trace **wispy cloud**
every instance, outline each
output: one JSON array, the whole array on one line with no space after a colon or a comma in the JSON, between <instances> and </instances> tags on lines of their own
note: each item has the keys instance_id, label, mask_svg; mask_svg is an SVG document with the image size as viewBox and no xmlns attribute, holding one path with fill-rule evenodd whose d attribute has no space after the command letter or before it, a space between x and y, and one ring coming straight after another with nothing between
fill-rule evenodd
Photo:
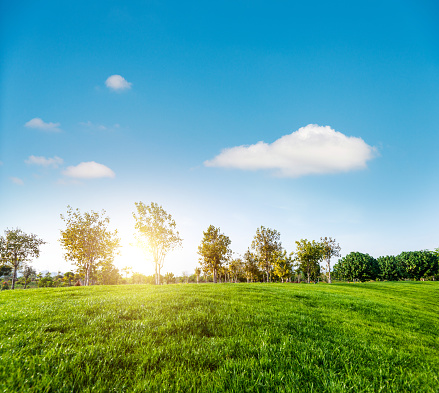
<instances>
[{"instance_id":1,"label":"wispy cloud","mask_svg":"<svg viewBox=\"0 0 439 393\"><path fill-rule=\"evenodd\" d=\"M10 179L14 184L19 185L24 185L24 181L22 179L15 177L10 177Z\"/></svg>"},{"instance_id":2,"label":"wispy cloud","mask_svg":"<svg viewBox=\"0 0 439 393\"><path fill-rule=\"evenodd\" d=\"M25 162L26 164L43 166L44 167L50 167L57 168L64 162L62 158L55 156L52 158L46 158L42 156L37 156L31 155Z\"/></svg>"},{"instance_id":3,"label":"wispy cloud","mask_svg":"<svg viewBox=\"0 0 439 393\"><path fill-rule=\"evenodd\" d=\"M60 132L61 130L59 129L60 123L46 122L45 122L40 118L34 118L29 121L25 123L25 127L38 129L48 131L56 132Z\"/></svg>"},{"instance_id":4,"label":"wispy cloud","mask_svg":"<svg viewBox=\"0 0 439 393\"><path fill-rule=\"evenodd\" d=\"M90 162L83 162L75 166L70 166L65 169L62 173L66 176L74 178L90 179L95 178L104 178L106 177L111 178L115 178L115 173L111 169L104 165L92 161Z\"/></svg>"},{"instance_id":5,"label":"wispy cloud","mask_svg":"<svg viewBox=\"0 0 439 393\"><path fill-rule=\"evenodd\" d=\"M298 177L313 174L324 174L363 169L367 167L367 162L375 156L375 148L367 144L360 138L347 136L328 127L311 124L283 137L270 144L261 141L252 145L238 146L225 149L217 156L210 160L204 162L204 166L211 167L236 168L243 170L270 170L276 175L286 177Z\"/></svg>"},{"instance_id":6,"label":"wispy cloud","mask_svg":"<svg viewBox=\"0 0 439 393\"><path fill-rule=\"evenodd\" d=\"M109 77L108 77L105 83L107 87L113 90L118 91L129 89L131 88L132 84L132 83L127 81L125 78L120 75L113 75Z\"/></svg>"}]
</instances>

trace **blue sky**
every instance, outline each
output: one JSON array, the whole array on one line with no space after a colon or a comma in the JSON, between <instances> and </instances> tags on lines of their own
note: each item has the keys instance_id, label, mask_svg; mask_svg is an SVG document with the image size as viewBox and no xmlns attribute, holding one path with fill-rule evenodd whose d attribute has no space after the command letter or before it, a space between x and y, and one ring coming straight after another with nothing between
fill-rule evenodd
<instances>
[{"instance_id":1,"label":"blue sky","mask_svg":"<svg viewBox=\"0 0 439 393\"><path fill-rule=\"evenodd\" d=\"M118 228L124 245L117 264L152 274L152 265L132 246L134 201L157 202L173 215L184 241L182 249L168 256L164 269L179 274L197 267L197 248L204 230L213 223L232 239L232 250L242 254L250 244L257 227L262 225L279 230L284 247L293 252L295 240L335 236L345 254L356 250L377 256L438 247L439 95L439 5L434 1L310 1L306 2L266 1L181 2L165 1L88 1L62 2L1 1L0 136L0 230L17 226L48 241L34 265L41 270L70 270L57 240L63 224L59 217L70 205L83 211L106 209L112 228Z\"/></svg>"}]
</instances>

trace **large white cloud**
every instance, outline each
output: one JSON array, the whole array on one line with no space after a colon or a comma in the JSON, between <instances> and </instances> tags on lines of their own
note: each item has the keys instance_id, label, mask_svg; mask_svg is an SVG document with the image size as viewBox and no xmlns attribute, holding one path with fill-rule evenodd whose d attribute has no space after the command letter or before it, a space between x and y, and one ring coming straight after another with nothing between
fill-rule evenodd
<instances>
[{"instance_id":1,"label":"large white cloud","mask_svg":"<svg viewBox=\"0 0 439 393\"><path fill-rule=\"evenodd\" d=\"M113 90L119 91L122 90L130 89L132 84L132 83L127 81L125 78L120 75L113 75L109 77L108 77L105 83L107 87Z\"/></svg>"},{"instance_id":2,"label":"large white cloud","mask_svg":"<svg viewBox=\"0 0 439 393\"><path fill-rule=\"evenodd\" d=\"M29 164L42 166L45 167L49 167L58 168L58 166L63 164L63 159L59 157L55 156L52 158L46 158L43 156L37 156L31 155L26 161L25 159L25 163Z\"/></svg>"},{"instance_id":3,"label":"large white cloud","mask_svg":"<svg viewBox=\"0 0 439 393\"><path fill-rule=\"evenodd\" d=\"M328 126L321 126L310 124L288 135L282 137L270 144L261 141L253 145L238 146L225 149L213 159L204 162L205 166L212 167L237 168L244 170L271 170L277 175L287 177L298 177L304 175L334 173L367 168L367 162L374 157L375 148L367 144L360 138L347 136L332 129Z\"/></svg>"},{"instance_id":4,"label":"large white cloud","mask_svg":"<svg viewBox=\"0 0 439 393\"><path fill-rule=\"evenodd\" d=\"M66 168L63 172L64 175L69 177L76 178L90 179L93 178L102 178L107 177L111 178L115 177L115 173L111 169L104 165L93 161L89 162L83 162L75 166L70 166Z\"/></svg>"},{"instance_id":5,"label":"large white cloud","mask_svg":"<svg viewBox=\"0 0 439 393\"><path fill-rule=\"evenodd\" d=\"M41 130L58 132L60 131L59 127L61 123L57 123L47 122L49 123L44 122L41 118L34 118L29 121L25 123L25 127L32 128L41 129Z\"/></svg>"}]
</instances>

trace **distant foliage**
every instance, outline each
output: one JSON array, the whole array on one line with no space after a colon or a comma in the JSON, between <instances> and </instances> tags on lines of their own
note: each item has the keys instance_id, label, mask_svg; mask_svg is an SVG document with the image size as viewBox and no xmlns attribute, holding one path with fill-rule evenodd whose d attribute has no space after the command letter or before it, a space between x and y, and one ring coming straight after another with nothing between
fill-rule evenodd
<instances>
[{"instance_id":1,"label":"distant foliage","mask_svg":"<svg viewBox=\"0 0 439 393\"><path fill-rule=\"evenodd\" d=\"M403 252L396 257L402 269L405 278L410 278L418 280L422 278L424 279L430 277L437 275L439 271L439 265L438 256L434 252L428 251L414 251L410 252Z\"/></svg>"},{"instance_id":2,"label":"distant foliage","mask_svg":"<svg viewBox=\"0 0 439 393\"><path fill-rule=\"evenodd\" d=\"M277 230L268 228L262 226L259 228L257 228L256 233L253 240L251 244L251 248L254 252L257 261L260 268L265 274L267 283L268 281L269 283L271 274L273 269L274 261L278 254L282 249L280 238L280 234Z\"/></svg>"},{"instance_id":3,"label":"distant foliage","mask_svg":"<svg viewBox=\"0 0 439 393\"><path fill-rule=\"evenodd\" d=\"M399 261L397 257L393 256L382 256L377 258L378 268L379 271L378 276L381 280L394 281L402 279L404 277L404 273L403 268Z\"/></svg>"},{"instance_id":4,"label":"distant foliage","mask_svg":"<svg viewBox=\"0 0 439 393\"><path fill-rule=\"evenodd\" d=\"M334 268L338 277L351 281L358 280L362 282L370 280L376 279L379 274L379 269L377 261L373 257L368 254L364 254L359 252L352 252L345 257L340 259L338 263Z\"/></svg>"}]
</instances>

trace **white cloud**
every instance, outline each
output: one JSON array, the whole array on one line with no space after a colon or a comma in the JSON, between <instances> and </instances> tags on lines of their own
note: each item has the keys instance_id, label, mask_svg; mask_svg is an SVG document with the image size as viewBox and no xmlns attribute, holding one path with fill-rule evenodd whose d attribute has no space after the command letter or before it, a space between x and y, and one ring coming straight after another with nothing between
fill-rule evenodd
<instances>
[{"instance_id":1,"label":"white cloud","mask_svg":"<svg viewBox=\"0 0 439 393\"><path fill-rule=\"evenodd\" d=\"M132 83L128 82L126 79L119 75L113 75L109 77L108 77L105 83L107 87L113 90L119 91L121 90L130 89L132 84Z\"/></svg>"},{"instance_id":2,"label":"white cloud","mask_svg":"<svg viewBox=\"0 0 439 393\"><path fill-rule=\"evenodd\" d=\"M99 124L92 123L91 121L86 121L88 122L80 122L79 124L82 126L92 129L103 130L107 130L107 127L103 125Z\"/></svg>"},{"instance_id":3,"label":"white cloud","mask_svg":"<svg viewBox=\"0 0 439 393\"><path fill-rule=\"evenodd\" d=\"M63 164L63 159L59 157L55 156L52 158L46 158L42 156L37 156L31 155L25 162L26 164L37 165L45 167L49 167L58 168L58 166Z\"/></svg>"},{"instance_id":4,"label":"white cloud","mask_svg":"<svg viewBox=\"0 0 439 393\"><path fill-rule=\"evenodd\" d=\"M211 160L205 161L204 165L210 167L236 168L244 170L271 170L277 175L287 177L297 177L305 175L343 172L366 168L366 163L374 157L375 148L368 145L360 138L347 136L332 129L328 126L321 126L310 124L288 135L282 137L270 144L261 141L253 145L239 146L225 149L217 156Z\"/></svg>"},{"instance_id":5,"label":"white cloud","mask_svg":"<svg viewBox=\"0 0 439 393\"><path fill-rule=\"evenodd\" d=\"M34 118L26 123L25 122L25 127L32 128L40 129L43 130L57 132L62 131L58 128L60 125L60 123L56 123L48 122L49 123L44 122L41 118Z\"/></svg>"},{"instance_id":6,"label":"white cloud","mask_svg":"<svg viewBox=\"0 0 439 393\"><path fill-rule=\"evenodd\" d=\"M15 177L11 177L10 179L14 184L19 185L24 185L24 183L22 179Z\"/></svg>"},{"instance_id":7,"label":"white cloud","mask_svg":"<svg viewBox=\"0 0 439 393\"><path fill-rule=\"evenodd\" d=\"M70 166L66 168L63 172L64 175L69 177L76 178L81 178L85 179L98 178L108 177L112 178L115 177L115 173L111 169L104 165L93 161L89 162L83 162L75 166Z\"/></svg>"}]
</instances>

